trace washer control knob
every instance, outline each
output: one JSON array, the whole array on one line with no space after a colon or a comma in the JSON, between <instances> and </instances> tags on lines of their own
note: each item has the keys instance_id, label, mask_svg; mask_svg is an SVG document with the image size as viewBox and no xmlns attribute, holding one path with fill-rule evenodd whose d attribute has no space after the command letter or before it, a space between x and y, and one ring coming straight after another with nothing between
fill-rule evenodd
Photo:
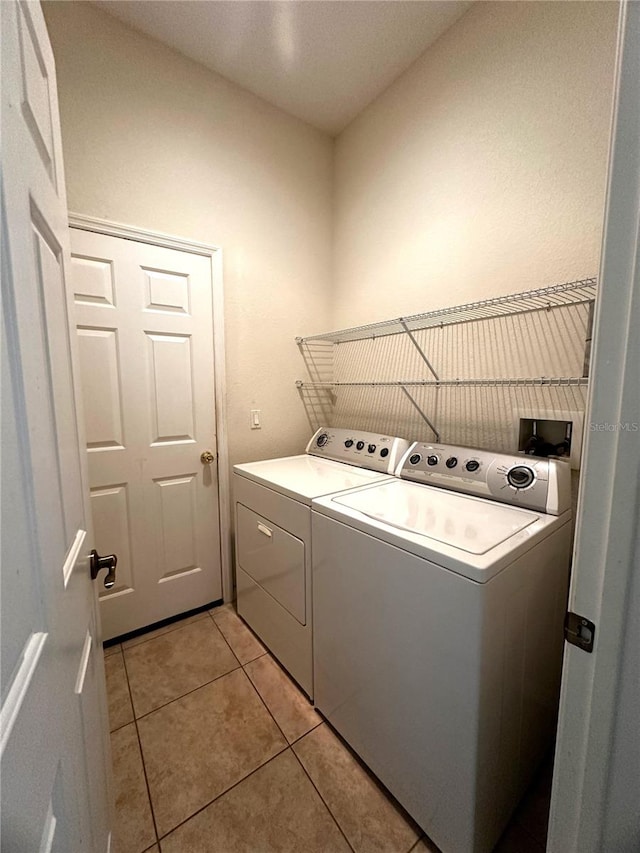
<instances>
[{"instance_id":1,"label":"washer control knob","mask_svg":"<svg viewBox=\"0 0 640 853\"><path fill-rule=\"evenodd\" d=\"M351 439L347 439L344 443L344 445L347 449L352 447L354 443L355 442Z\"/></svg>"},{"instance_id":2,"label":"washer control knob","mask_svg":"<svg viewBox=\"0 0 640 853\"><path fill-rule=\"evenodd\" d=\"M469 472L473 472L477 471L481 464L476 460L471 460L467 461L465 465L465 469Z\"/></svg>"},{"instance_id":3,"label":"washer control knob","mask_svg":"<svg viewBox=\"0 0 640 853\"><path fill-rule=\"evenodd\" d=\"M317 437L316 441L316 445L319 447L324 447L328 442L328 434L326 433L322 433Z\"/></svg>"},{"instance_id":4,"label":"washer control knob","mask_svg":"<svg viewBox=\"0 0 640 853\"><path fill-rule=\"evenodd\" d=\"M371 454L375 453L376 447L376 445L374 444L369 444L367 450L368 448L368 452Z\"/></svg>"},{"instance_id":5,"label":"washer control knob","mask_svg":"<svg viewBox=\"0 0 640 853\"><path fill-rule=\"evenodd\" d=\"M361 450L363 449L365 445L364 441L361 441L361 440L356 443L356 448L357 450Z\"/></svg>"},{"instance_id":6,"label":"washer control knob","mask_svg":"<svg viewBox=\"0 0 640 853\"><path fill-rule=\"evenodd\" d=\"M507 475L507 480L510 485L517 489L522 489L531 485L535 478L533 469L527 466L519 465L510 469Z\"/></svg>"},{"instance_id":7,"label":"washer control knob","mask_svg":"<svg viewBox=\"0 0 640 853\"><path fill-rule=\"evenodd\" d=\"M427 458L427 464L430 466L434 466L438 464L439 458L437 455L429 455Z\"/></svg>"},{"instance_id":8,"label":"washer control knob","mask_svg":"<svg viewBox=\"0 0 640 853\"><path fill-rule=\"evenodd\" d=\"M385 447L383 448L382 448L380 452L380 456L383 458L386 458L389 454L389 448Z\"/></svg>"},{"instance_id":9,"label":"washer control knob","mask_svg":"<svg viewBox=\"0 0 640 853\"><path fill-rule=\"evenodd\" d=\"M409 460L410 464L415 465L416 465L420 462L422 457L419 453L415 453L410 456Z\"/></svg>"},{"instance_id":10,"label":"washer control knob","mask_svg":"<svg viewBox=\"0 0 640 853\"><path fill-rule=\"evenodd\" d=\"M447 459L445 464L447 468L452 469L456 467L458 462L457 458L453 456L452 456Z\"/></svg>"}]
</instances>

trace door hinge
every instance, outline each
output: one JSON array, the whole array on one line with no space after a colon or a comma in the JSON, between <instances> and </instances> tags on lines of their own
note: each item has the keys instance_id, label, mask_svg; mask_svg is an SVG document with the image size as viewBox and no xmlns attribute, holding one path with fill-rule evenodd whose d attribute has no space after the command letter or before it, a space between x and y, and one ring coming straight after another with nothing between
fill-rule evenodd
<instances>
[{"instance_id":1,"label":"door hinge","mask_svg":"<svg viewBox=\"0 0 640 853\"><path fill-rule=\"evenodd\" d=\"M576 646L589 653L593 651L596 626L592 621L578 614L568 611L565 618L564 633L566 641Z\"/></svg>"}]
</instances>

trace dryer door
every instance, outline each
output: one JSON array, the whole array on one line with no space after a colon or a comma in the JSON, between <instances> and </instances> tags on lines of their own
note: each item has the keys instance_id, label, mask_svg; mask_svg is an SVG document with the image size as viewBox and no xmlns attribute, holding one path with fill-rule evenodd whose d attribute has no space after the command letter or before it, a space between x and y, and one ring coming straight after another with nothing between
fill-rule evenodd
<instances>
[{"instance_id":1,"label":"dryer door","mask_svg":"<svg viewBox=\"0 0 640 853\"><path fill-rule=\"evenodd\" d=\"M304 542L256 513L242 504L237 504L237 542L239 566L257 583L277 601L302 625L306 624L305 546Z\"/></svg>"}]
</instances>

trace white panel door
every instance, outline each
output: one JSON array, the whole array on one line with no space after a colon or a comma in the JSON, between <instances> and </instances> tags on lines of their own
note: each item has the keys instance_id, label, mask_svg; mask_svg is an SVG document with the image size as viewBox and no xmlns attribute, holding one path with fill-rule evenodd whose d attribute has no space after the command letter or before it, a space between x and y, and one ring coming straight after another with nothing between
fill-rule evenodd
<instances>
[{"instance_id":1,"label":"white panel door","mask_svg":"<svg viewBox=\"0 0 640 853\"><path fill-rule=\"evenodd\" d=\"M617 65L606 205L591 367L590 396L586 419L589 425L582 468L573 567L568 608L596 624L592 653L567 642L565 652L547 849L552 853L637 853L640 849L640 742L638 720L640 697L640 388L638 373L640 362L640 2L623 2L620 7Z\"/></svg>"},{"instance_id":2,"label":"white panel door","mask_svg":"<svg viewBox=\"0 0 640 853\"><path fill-rule=\"evenodd\" d=\"M100 590L104 638L115 637L222 598L214 394L214 368L211 259L201 255L74 228L71 229L72 279L81 367L93 521L98 551L118 553L117 583L110 591ZM201 462L204 451L212 451L213 463Z\"/></svg>"},{"instance_id":3,"label":"white panel door","mask_svg":"<svg viewBox=\"0 0 640 853\"><path fill-rule=\"evenodd\" d=\"M83 443L78 432L75 339L70 336L72 304L65 284L69 260L67 216L53 57L41 9L38 3L0 3L2 23L2 492L1 622L2 636L0 730L3 853L88 853L106 853L110 843L110 762L103 659L97 605L88 562L92 539L87 506L88 491Z\"/></svg>"}]
</instances>

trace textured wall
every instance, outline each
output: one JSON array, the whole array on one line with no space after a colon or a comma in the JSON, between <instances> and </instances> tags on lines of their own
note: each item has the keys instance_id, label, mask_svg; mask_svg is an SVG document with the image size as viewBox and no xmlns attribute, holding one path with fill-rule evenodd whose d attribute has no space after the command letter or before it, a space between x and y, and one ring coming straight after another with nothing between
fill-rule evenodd
<instances>
[{"instance_id":1,"label":"textured wall","mask_svg":"<svg viewBox=\"0 0 640 853\"><path fill-rule=\"evenodd\" d=\"M618 4L611 2L489 2L475 5L341 134L336 143L335 194L334 327L347 326L418 312L597 274L603 212Z\"/></svg>"},{"instance_id":2,"label":"textured wall","mask_svg":"<svg viewBox=\"0 0 640 853\"><path fill-rule=\"evenodd\" d=\"M334 141L85 3L45 3L58 66L62 124L71 210L215 243L224 247L229 430L232 462L298 452L313 425L329 418L335 401L339 422L431 437L400 391L308 394L302 407L292 381L305 373L293 336L437 308L598 273L615 49L617 3L478 2ZM563 330L524 330L520 324L500 326L504 343L498 356L481 355L497 339L483 327L465 338L439 336L436 345L439 375L550 375L545 352L553 354L554 370L566 375L580 365L578 338L569 362L555 368L556 356L562 353ZM447 440L509 447L514 408L583 408L583 397L442 392L432 406L427 392L423 404L437 411ZM374 379L373 359L380 353L389 379L393 370L414 371L401 349L342 348L337 367L341 377ZM262 408L264 429L249 431L249 408ZM315 377L326 376L325 348L310 368Z\"/></svg>"},{"instance_id":3,"label":"textured wall","mask_svg":"<svg viewBox=\"0 0 640 853\"><path fill-rule=\"evenodd\" d=\"M341 134L336 143L335 166L333 327L338 328L416 313L596 275L598 270L604 202L618 10L616 3L478 2ZM421 333L422 343L441 379L503 377L582 376L587 313L583 309ZM468 388L417 390L414 395L447 442L516 450L518 414L584 411L584 389ZM306 392L307 407L322 419L330 402L334 404L333 424L389 431L431 441L434 436L399 389L338 389L331 402L326 392ZM407 339L400 337L338 346L334 360L338 380L432 378Z\"/></svg>"},{"instance_id":4,"label":"textured wall","mask_svg":"<svg viewBox=\"0 0 640 853\"><path fill-rule=\"evenodd\" d=\"M329 324L328 302L330 267L332 140L326 135L293 118L166 47L138 33L88 3L44 3L44 9L56 60L69 207L72 211L219 245L224 249L224 269L228 423L232 463L299 452L308 439L310 427L293 384L301 369L294 337L303 330L321 331ZM249 427L249 409L262 409L263 429L253 432Z\"/></svg>"}]
</instances>

